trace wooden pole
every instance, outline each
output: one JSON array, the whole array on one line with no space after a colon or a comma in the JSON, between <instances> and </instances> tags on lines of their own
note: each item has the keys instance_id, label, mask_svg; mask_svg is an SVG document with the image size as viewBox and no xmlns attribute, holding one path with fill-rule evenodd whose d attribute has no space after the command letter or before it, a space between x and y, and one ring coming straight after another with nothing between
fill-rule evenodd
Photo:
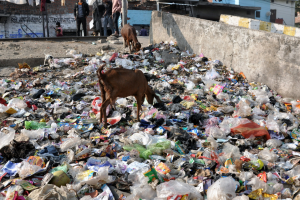
<instances>
[{"instance_id":1,"label":"wooden pole","mask_svg":"<svg viewBox=\"0 0 300 200\"><path fill-rule=\"evenodd\" d=\"M122 26L123 28L126 23L127 25L127 8L128 10L127 5L127 0L122 0ZM123 38L123 45L125 49L126 44L125 46L125 41Z\"/></svg>"},{"instance_id":2,"label":"wooden pole","mask_svg":"<svg viewBox=\"0 0 300 200\"><path fill-rule=\"evenodd\" d=\"M48 19L47 5L47 3L45 3L45 6L46 18L47 32L47 37L49 37L49 32Z\"/></svg>"},{"instance_id":3,"label":"wooden pole","mask_svg":"<svg viewBox=\"0 0 300 200\"><path fill-rule=\"evenodd\" d=\"M42 11L42 19L43 33L43 37L47 37L45 35L45 26L44 15L44 11Z\"/></svg>"},{"instance_id":4,"label":"wooden pole","mask_svg":"<svg viewBox=\"0 0 300 200\"><path fill-rule=\"evenodd\" d=\"M128 10L127 5L127 0L122 0L122 25L123 27L126 23L127 25L127 8Z\"/></svg>"}]
</instances>

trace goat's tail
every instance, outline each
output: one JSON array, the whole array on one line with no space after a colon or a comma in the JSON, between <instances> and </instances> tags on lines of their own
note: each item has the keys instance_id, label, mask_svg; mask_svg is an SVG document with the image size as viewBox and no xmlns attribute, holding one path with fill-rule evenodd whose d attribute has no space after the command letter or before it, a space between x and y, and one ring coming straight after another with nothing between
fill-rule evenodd
<instances>
[{"instance_id":1,"label":"goat's tail","mask_svg":"<svg viewBox=\"0 0 300 200\"><path fill-rule=\"evenodd\" d=\"M103 69L106 64L101 65L98 69L97 72L97 74L99 79L102 78L103 78L102 69L103 71Z\"/></svg>"}]
</instances>

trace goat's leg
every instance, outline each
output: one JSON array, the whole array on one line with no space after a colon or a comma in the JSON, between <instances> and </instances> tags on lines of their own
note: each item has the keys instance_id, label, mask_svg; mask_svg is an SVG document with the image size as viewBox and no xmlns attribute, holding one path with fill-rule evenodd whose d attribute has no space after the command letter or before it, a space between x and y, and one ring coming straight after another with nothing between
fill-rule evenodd
<instances>
[{"instance_id":1,"label":"goat's leg","mask_svg":"<svg viewBox=\"0 0 300 200\"><path fill-rule=\"evenodd\" d=\"M101 93L102 105L103 103L106 99L106 93L104 89L100 88L101 89ZM103 116L104 115L106 115L105 111L103 114L101 109L100 107L100 124L102 122ZM102 84L100 82L99 80L99 84Z\"/></svg>"},{"instance_id":2,"label":"goat's leg","mask_svg":"<svg viewBox=\"0 0 300 200\"><path fill-rule=\"evenodd\" d=\"M122 39L124 39L123 46L125 49L127 46L127 42L125 38Z\"/></svg>"},{"instance_id":3,"label":"goat's leg","mask_svg":"<svg viewBox=\"0 0 300 200\"><path fill-rule=\"evenodd\" d=\"M143 99L142 95L139 95L135 96L135 97L137 101L137 120L140 121L140 115L139 117L141 109L142 102L143 104L142 99Z\"/></svg>"},{"instance_id":4,"label":"goat's leg","mask_svg":"<svg viewBox=\"0 0 300 200\"><path fill-rule=\"evenodd\" d=\"M107 107L110 103L110 99L106 99L102 104L101 109L102 114L104 117L104 126L106 129L107 125L107 121L106 110Z\"/></svg>"},{"instance_id":5,"label":"goat's leg","mask_svg":"<svg viewBox=\"0 0 300 200\"><path fill-rule=\"evenodd\" d=\"M130 40L127 40L129 48L129 51L130 55L132 51L131 48L131 42L128 41Z\"/></svg>"}]
</instances>

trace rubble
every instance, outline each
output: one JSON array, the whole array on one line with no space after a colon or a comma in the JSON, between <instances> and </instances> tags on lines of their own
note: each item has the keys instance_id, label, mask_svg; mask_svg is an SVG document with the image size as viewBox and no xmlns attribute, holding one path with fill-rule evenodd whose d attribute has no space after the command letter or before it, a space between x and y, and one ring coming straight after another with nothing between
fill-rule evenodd
<instances>
[{"instance_id":1,"label":"rubble","mask_svg":"<svg viewBox=\"0 0 300 200\"><path fill-rule=\"evenodd\" d=\"M44 65L32 67L24 63L19 65L9 79L0 79L0 200L27 199L75 199L88 200L113 199L118 200L125 199L168 200L175 199L206 200L289 199L300 199L299 189L300 185L300 159L299 144L300 138L299 121L300 101L282 97L262 83L249 82L242 72L238 73L227 67L220 60L212 60L204 56L205 52L198 55L180 51L175 42L169 41L147 47L133 54L109 52L109 46L90 56L69 48L67 54L73 58L56 58L47 53ZM137 103L134 97L118 98L114 105L109 105L106 110L108 128L99 123L102 102L96 70L105 63L103 74L110 68L140 69L144 74L150 87L162 101L151 105L145 100L142 105L141 113L137 113ZM139 114L141 121L136 120Z\"/></svg>"}]
</instances>

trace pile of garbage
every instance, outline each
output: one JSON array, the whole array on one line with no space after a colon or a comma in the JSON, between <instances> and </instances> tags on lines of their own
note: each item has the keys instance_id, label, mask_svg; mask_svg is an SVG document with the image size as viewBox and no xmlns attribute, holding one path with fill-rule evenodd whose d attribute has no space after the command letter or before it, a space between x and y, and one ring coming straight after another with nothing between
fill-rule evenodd
<instances>
[{"instance_id":1,"label":"pile of garbage","mask_svg":"<svg viewBox=\"0 0 300 200\"><path fill-rule=\"evenodd\" d=\"M260 83L248 82L244 74L235 72L218 60L211 60L202 54L198 55L182 51L172 41L153 45L133 54L120 53L105 51L98 52L94 55L85 55L72 50L67 51L68 58L58 59L46 54L45 65L32 68L25 63L19 65L10 78L0 80L0 200L35 200L40 199L79 200L122 200L188 200L237 200L258 199L262 200L291 199L300 199L300 156L299 147L300 135L299 124L300 102L289 98L283 98L267 86ZM99 112L102 102L96 70L105 62L105 69L122 67L130 70L139 69L144 73L151 87L163 102L150 105L146 99L142 106L142 112L138 113L135 97L118 98L115 105L109 105L106 111L109 125L106 129L99 121ZM141 122L135 119L140 114Z\"/></svg>"}]
</instances>

